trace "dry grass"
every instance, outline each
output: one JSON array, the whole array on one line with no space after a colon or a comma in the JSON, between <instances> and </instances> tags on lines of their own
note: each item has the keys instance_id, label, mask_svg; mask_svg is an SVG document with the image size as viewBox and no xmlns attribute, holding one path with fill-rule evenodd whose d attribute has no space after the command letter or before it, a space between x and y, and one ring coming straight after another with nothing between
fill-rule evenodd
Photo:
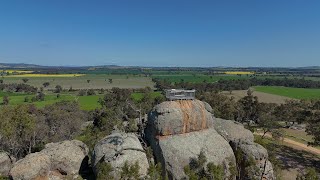
<instances>
[{"instance_id":1,"label":"dry grass","mask_svg":"<svg viewBox=\"0 0 320 180\"><path fill-rule=\"evenodd\" d=\"M259 101L260 102L269 103L273 103L280 104L285 103L286 100L288 100L292 99L287 97L276 95L260 92L255 91L254 90L253 95L258 97ZM234 97L236 101L242 98L247 95L247 90L234 90L236 91L232 91L231 94L227 91L223 91L222 93L230 97Z\"/></svg>"},{"instance_id":2,"label":"dry grass","mask_svg":"<svg viewBox=\"0 0 320 180\"><path fill-rule=\"evenodd\" d=\"M77 77L86 75L84 74L19 74L17 75L10 75L5 77Z\"/></svg>"}]
</instances>

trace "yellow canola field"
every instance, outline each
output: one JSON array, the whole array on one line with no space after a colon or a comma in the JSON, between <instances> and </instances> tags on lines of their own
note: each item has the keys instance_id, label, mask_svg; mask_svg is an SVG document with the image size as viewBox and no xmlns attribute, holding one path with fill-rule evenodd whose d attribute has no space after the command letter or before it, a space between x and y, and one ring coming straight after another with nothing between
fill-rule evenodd
<instances>
[{"instance_id":1,"label":"yellow canola field","mask_svg":"<svg viewBox=\"0 0 320 180\"><path fill-rule=\"evenodd\" d=\"M7 72L11 74L14 73L32 73L35 71L21 70L3 70L2 72L8 73Z\"/></svg>"},{"instance_id":2,"label":"yellow canola field","mask_svg":"<svg viewBox=\"0 0 320 180\"><path fill-rule=\"evenodd\" d=\"M5 77L77 77L86 75L84 74L20 74L18 75L10 75Z\"/></svg>"},{"instance_id":3,"label":"yellow canola field","mask_svg":"<svg viewBox=\"0 0 320 180\"><path fill-rule=\"evenodd\" d=\"M250 75L255 74L254 72L244 71L226 71L225 74L234 75L248 75L246 74Z\"/></svg>"}]
</instances>

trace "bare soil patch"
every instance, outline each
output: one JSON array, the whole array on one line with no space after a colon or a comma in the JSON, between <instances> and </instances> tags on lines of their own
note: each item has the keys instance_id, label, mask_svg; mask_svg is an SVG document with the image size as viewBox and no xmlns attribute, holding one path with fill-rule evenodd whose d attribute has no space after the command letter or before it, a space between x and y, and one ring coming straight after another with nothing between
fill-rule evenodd
<instances>
[{"instance_id":1,"label":"bare soil patch","mask_svg":"<svg viewBox=\"0 0 320 180\"><path fill-rule=\"evenodd\" d=\"M272 103L281 104L285 103L286 100L290 100L293 98L290 98L282 96L276 95L260 92L254 91L253 94L255 96L257 96L260 102L268 103ZM247 95L247 90L235 90L231 92L231 95L229 91L225 91L221 92L229 97L234 97L236 101L242 98Z\"/></svg>"}]
</instances>

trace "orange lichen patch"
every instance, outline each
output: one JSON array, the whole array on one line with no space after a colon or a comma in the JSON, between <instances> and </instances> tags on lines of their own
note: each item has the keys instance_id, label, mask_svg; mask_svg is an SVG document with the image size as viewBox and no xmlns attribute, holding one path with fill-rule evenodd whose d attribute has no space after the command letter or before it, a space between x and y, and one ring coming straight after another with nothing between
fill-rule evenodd
<instances>
[{"instance_id":1,"label":"orange lichen patch","mask_svg":"<svg viewBox=\"0 0 320 180\"><path fill-rule=\"evenodd\" d=\"M203 103L199 101L185 100L179 100L181 101L176 101L179 105L182 112L183 118L183 126L181 134L199 130L206 129L207 127L206 111Z\"/></svg>"},{"instance_id":2,"label":"orange lichen patch","mask_svg":"<svg viewBox=\"0 0 320 180\"><path fill-rule=\"evenodd\" d=\"M172 129L170 129L169 125L168 127L167 127L163 130L165 131L161 133L165 136L168 135L170 135L174 134L174 133Z\"/></svg>"}]
</instances>

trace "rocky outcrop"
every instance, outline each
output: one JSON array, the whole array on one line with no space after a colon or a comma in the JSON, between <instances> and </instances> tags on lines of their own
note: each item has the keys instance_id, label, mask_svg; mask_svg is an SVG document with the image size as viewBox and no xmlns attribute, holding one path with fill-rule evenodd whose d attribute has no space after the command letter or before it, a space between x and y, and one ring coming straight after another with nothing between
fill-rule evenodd
<instances>
[{"instance_id":1,"label":"rocky outcrop","mask_svg":"<svg viewBox=\"0 0 320 180\"><path fill-rule=\"evenodd\" d=\"M153 124L148 128L154 128L154 133L160 136L174 135L179 134L184 134L190 132L199 131L207 128L211 126L212 120L212 114L206 109L210 109L207 104L203 103L202 101L196 100L181 100L179 101L167 101L155 106L149 115L148 124Z\"/></svg>"},{"instance_id":2,"label":"rocky outcrop","mask_svg":"<svg viewBox=\"0 0 320 180\"><path fill-rule=\"evenodd\" d=\"M187 177L184 173L184 167L190 164L191 159L197 158L201 151L205 154L208 162L212 162L217 165L223 165L226 169L226 174L229 174L228 167L230 163L235 167L235 157L232 149L228 142L212 128L213 119L211 113L212 109L209 105L198 100L182 100L180 101L170 101L164 102L156 106L150 114L145 132L146 133L146 137L154 152L157 161L161 163L168 174L170 179L181 179Z\"/></svg>"},{"instance_id":3,"label":"rocky outcrop","mask_svg":"<svg viewBox=\"0 0 320 180\"><path fill-rule=\"evenodd\" d=\"M243 125L234 121L221 119L219 118L214 118L214 123L213 127L230 143L234 151L239 151L243 154L243 158L240 160L248 161L246 162L253 160L253 164L252 167L242 167L242 175L244 178L265 179L274 179L273 172L272 164L268 160L268 153L266 149L260 145L254 142L254 137L252 133L248 130L243 127Z\"/></svg>"},{"instance_id":4,"label":"rocky outcrop","mask_svg":"<svg viewBox=\"0 0 320 180\"><path fill-rule=\"evenodd\" d=\"M87 162L88 149L86 145L80 141L76 140L70 141L65 141L57 143L51 143L46 145L44 150L37 153L33 153L28 155L24 158L16 162L10 172L11 177L14 179L24 179L24 180L41 178L48 179L62 179L59 177L72 176L77 177L80 170Z\"/></svg>"},{"instance_id":5,"label":"rocky outcrop","mask_svg":"<svg viewBox=\"0 0 320 180\"><path fill-rule=\"evenodd\" d=\"M213 126L220 135L222 136L229 142L247 141L252 142L254 141L254 137L252 133L252 132L247 129L246 130L242 124L235 121L230 120L226 120L218 118L213 118Z\"/></svg>"},{"instance_id":6,"label":"rocky outcrop","mask_svg":"<svg viewBox=\"0 0 320 180\"><path fill-rule=\"evenodd\" d=\"M154 107L150 113L145 132L146 138L153 150L156 160L161 163L168 174L170 179L181 179L186 177L183 168L189 164L191 159L197 158L201 151L206 155L207 162L211 162L217 165L223 165L226 176L230 175L229 169L230 165L235 166L239 165L241 179L274 179L272 165L268 160L268 155L267 150L260 145L255 143L253 134L239 123L233 121L216 118L211 114L212 110L211 106L207 103L196 100L181 100L179 101L170 101L164 102ZM242 153L240 157L235 157L239 152ZM247 167L249 161L253 162Z\"/></svg>"},{"instance_id":7,"label":"rocky outcrop","mask_svg":"<svg viewBox=\"0 0 320 180\"><path fill-rule=\"evenodd\" d=\"M120 179L119 175L122 168L126 162L130 165L132 165L137 162L139 165L139 173L141 176L145 176L149 167L148 160L146 156L145 152L138 138L135 134L131 133L125 134L127 133L113 133L100 141L96 144L94 149L93 156L92 160L93 160L92 164L94 165L94 169L95 173L99 170L95 168L99 161L104 161L108 163L112 166L113 170L112 174L115 179Z\"/></svg>"},{"instance_id":8,"label":"rocky outcrop","mask_svg":"<svg viewBox=\"0 0 320 180\"><path fill-rule=\"evenodd\" d=\"M11 168L12 168L14 161L7 152L0 152L0 176L8 176Z\"/></svg>"},{"instance_id":9,"label":"rocky outcrop","mask_svg":"<svg viewBox=\"0 0 320 180\"><path fill-rule=\"evenodd\" d=\"M201 150L205 155L207 159L207 162L213 162L216 164L223 165L224 167L228 167L230 163L235 163L235 159L232 148L229 145L214 129L207 129L200 131L177 135L172 135L151 140L151 144L156 155L156 159L162 163L167 171L170 178L175 179L181 179L185 177L184 171L184 167L190 164L190 160L196 158L200 154Z\"/></svg>"}]
</instances>

